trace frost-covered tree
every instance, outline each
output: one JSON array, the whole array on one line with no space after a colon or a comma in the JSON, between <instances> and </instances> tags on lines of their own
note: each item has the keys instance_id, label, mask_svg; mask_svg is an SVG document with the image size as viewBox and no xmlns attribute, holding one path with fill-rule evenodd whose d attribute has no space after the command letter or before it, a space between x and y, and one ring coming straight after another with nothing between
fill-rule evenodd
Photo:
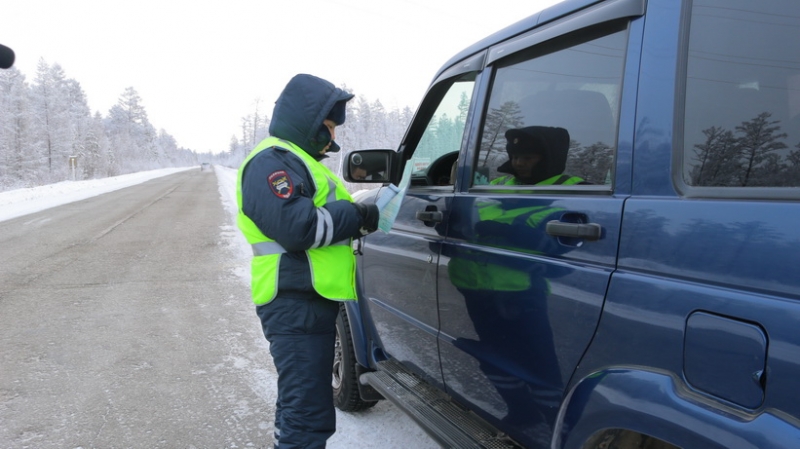
<instances>
[{"instance_id":1,"label":"frost-covered tree","mask_svg":"<svg viewBox=\"0 0 800 449\"><path fill-rule=\"evenodd\" d=\"M780 128L779 121L770 121L771 113L763 112L753 119L743 123L735 128L743 135L739 140L745 167L741 180L741 186L756 185L765 185L756 177L752 180L753 171L767 161L767 156L776 151L787 148L786 144L780 140L787 137L787 133L779 133Z\"/></svg>"},{"instance_id":2,"label":"frost-covered tree","mask_svg":"<svg viewBox=\"0 0 800 449\"><path fill-rule=\"evenodd\" d=\"M794 149L785 157L785 168L782 174L782 183L779 185L786 186L797 187L800 183L800 142L794 146Z\"/></svg>"},{"instance_id":3,"label":"frost-covered tree","mask_svg":"<svg viewBox=\"0 0 800 449\"><path fill-rule=\"evenodd\" d=\"M505 152L505 139L504 134L508 129L521 127L524 122L519 104L513 101L508 101L496 108L491 109L487 114L482 138L481 149L481 153L483 158L479 163L480 166L490 166L494 167L498 166L497 159L506 157ZM491 176L496 176L493 172Z\"/></svg>"},{"instance_id":4,"label":"frost-covered tree","mask_svg":"<svg viewBox=\"0 0 800 449\"><path fill-rule=\"evenodd\" d=\"M584 147L574 147L569 150L565 171L566 174L574 175L577 174L587 182L594 184L606 184L610 183L610 178L613 167L613 148L602 142L598 142L592 145Z\"/></svg>"},{"instance_id":5,"label":"frost-covered tree","mask_svg":"<svg viewBox=\"0 0 800 449\"><path fill-rule=\"evenodd\" d=\"M48 65L44 60L40 60L32 83L28 84L24 75L15 68L0 71L0 190L23 187L71 179L70 158L77 157L78 169L74 174L81 178L95 178L156 168L197 163L197 154L184 148L179 148L173 137L163 130L158 131L149 123L143 102L133 87L125 90L106 118L99 113L92 115L87 98L79 82L67 77L59 64Z\"/></svg>"},{"instance_id":6,"label":"frost-covered tree","mask_svg":"<svg viewBox=\"0 0 800 449\"><path fill-rule=\"evenodd\" d=\"M372 107L367 98L362 95L358 95L355 100L350 100L354 107L354 117L353 123L347 123L347 132L354 134L354 148L368 148L377 146L375 136L376 123L383 117L375 117L372 112Z\"/></svg>"},{"instance_id":7,"label":"frost-covered tree","mask_svg":"<svg viewBox=\"0 0 800 449\"><path fill-rule=\"evenodd\" d=\"M67 79L64 84L64 93L67 105L70 147L68 149L68 157L76 157L78 161L85 159L88 151L88 146L93 144L97 140L95 136L90 135L93 126L90 109L88 105L84 91L78 82L73 79Z\"/></svg>"},{"instance_id":8,"label":"frost-covered tree","mask_svg":"<svg viewBox=\"0 0 800 449\"><path fill-rule=\"evenodd\" d=\"M382 103L376 99L370 106L370 117L373 117L373 125L372 134L370 137L372 142L378 143L379 142L384 142L388 141L390 137L388 119L387 113Z\"/></svg>"},{"instance_id":9,"label":"frost-covered tree","mask_svg":"<svg viewBox=\"0 0 800 449\"><path fill-rule=\"evenodd\" d=\"M72 145L72 139L67 88L67 81L62 68L57 64L50 66L41 58L37 66L37 70L30 93L33 137L39 157L43 160L46 171L38 176L41 182L52 182L62 180L67 178L69 171L68 161Z\"/></svg>"},{"instance_id":10,"label":"frost-covered tree","mask_svg":"<svg viewBox=\"0 0 800 449\"><path fill-rule=\"evenodd\" d=\"M725 186L734 184L734 176L739 173L741 165L739 145L733 133L729 130L713 126L703 131L706 139L703 143L695 145L695 158L698 162L692 169L689 175L691 185L718 186Z\"/></svg>"},{"instance_id":11,"label":"frost-covered tree","mask_svg":"<svg viewBox=\"0 0 800 449\"><path fill-rule=\"evenodd\" d=\"M133 171L151 168L156 164L158 155L155 146L156 131L149 121L140 96L133 87L128 87L119 98L117 103L109 110L107 130L117 161Z\"/></svg>"},{"instance_id":12,"label":"frost-covered tree","mask_svg":"<svg viewBox=\"0 0 800 449\"><path fill-rule=\"evenodd\" d=\"M23 74L15 68L0 71L0 190L23 186L27 179L32 179L35 175L38 165L30 155L34 151L31 139L31 122L30 103L28 99L28 87Z\"/></svg>"},{"instance_id":13,"label":"frost-covered tree","mask_svg":"<svg viewBox=\"0 0 800 449\"><path fill-rule=\"evenodd\" d=\"M79 157L79 167L81 167L84 179L92 179L107 176L109 172L109 147L108 140L105 133L102 116L98 112L90 119L87 131L83 153Z\"/></svg>"},{"instance_id":14,"label":"frost-covered tree","mask_svg":"<svg viewBox=\"0 0 800 449\"><path fill-rule=\"evenodd\" d=\"M689 172L689 184L699 186L719 186L736 187L740 186L759 187L779 186L792 187L800 186L800 143L793 152L783 151L789 148L785 142L788 134L781 132L780 121L770 120L771 114L764 112L750 120L743 122L735 128L735 133L720 127L713 126L703 131L706 137L705 141L694 146L695 156Z\"/></svg>"}]
</instances>

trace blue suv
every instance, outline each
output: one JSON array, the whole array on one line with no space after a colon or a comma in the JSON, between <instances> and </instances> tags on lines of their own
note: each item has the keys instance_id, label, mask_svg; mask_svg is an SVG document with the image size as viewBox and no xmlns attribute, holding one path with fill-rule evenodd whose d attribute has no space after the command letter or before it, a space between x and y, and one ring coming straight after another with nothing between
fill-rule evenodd
<instances>
[{"instance_id":1,"label":"blue suv","mask_svg":"<svg viewBox=\"0 0 800 449\"><path fill-rule=\"evenodd\" d=\"M341 410L362 410L384 397L399 405L442 446L458 448L800 448L800 107L800 2L791 0L568 0L492 34L453 57L438 71L397 150L358 150L349 154L343 170L347 181L381 183L358 200L372 202L405 176L409 181L390 232L373 233L359 243L358 301L342 307L334 378L335 400Z\"/></svg>"}]
</instances>

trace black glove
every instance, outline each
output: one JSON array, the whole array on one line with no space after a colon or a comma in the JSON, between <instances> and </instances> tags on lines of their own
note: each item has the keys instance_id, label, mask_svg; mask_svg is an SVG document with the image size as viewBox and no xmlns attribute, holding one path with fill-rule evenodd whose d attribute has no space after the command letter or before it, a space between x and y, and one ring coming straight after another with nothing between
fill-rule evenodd
<instances>
[{"instance_id":1,"label":"black glove","mask_svg":"<svg viewBox=\"0 0 800 449\"><path fill-rule=\"evenodd\" d=\"M366 235L377 230L379 219L379 211L377 206L373 204L352 203L358 212L361 218L361 226L360 231L362 235Z\"/></svg>"}]
</instances>

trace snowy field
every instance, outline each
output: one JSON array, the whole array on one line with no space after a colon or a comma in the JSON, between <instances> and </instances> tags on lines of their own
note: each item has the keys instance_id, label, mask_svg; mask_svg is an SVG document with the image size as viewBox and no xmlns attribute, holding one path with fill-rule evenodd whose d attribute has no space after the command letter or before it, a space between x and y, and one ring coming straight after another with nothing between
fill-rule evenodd
<instances>
[{"instance_id":1,"label":"snowy field","mask_svg":"<svg viewBox=\"0 0 800 449\"><path fill-rule=\"evenodd\" d=\"M422 449L439 447L405 415L388 401L381 401L377 406L365 412L354 414L337 411L337 432L328 442L328 449L346 449L373 448L392 449L409 448ZM69 181L39 187L0 192L0 222L127 187L184 170L200 170L197 167L155 170L96 180L80 181ZM235 190L236 170L219 166L213 166L218 180L220 199L231 221L220 228L221 237L230 240L230 247L235 248L235 257L238 262L234 272L249 286L249 258L252 253L244 238L237 232L230 232L235 226L236 204ZM276 379L253 375L252 379L268 383L258 388L274 390ZM244 306L250 307L249 298L242 298Z\"/></svg>"}]
</instances>

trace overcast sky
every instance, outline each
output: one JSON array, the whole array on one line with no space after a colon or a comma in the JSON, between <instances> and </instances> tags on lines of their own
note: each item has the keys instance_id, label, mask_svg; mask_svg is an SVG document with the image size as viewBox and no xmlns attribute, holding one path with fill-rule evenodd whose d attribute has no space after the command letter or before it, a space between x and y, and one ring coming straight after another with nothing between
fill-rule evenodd
<instances>
[{"instance_id":1,"label":"overcast sky","mask_svg":"<svg viewBox=\"0 0 800 449\"><path fill-rule=\"evenodd\" d=\"M16 66L31 83L40 57L49 64L60 63L67 77L77 80L86 92L90 108L105 115L128 86L138 91L152 124L175 137L179 145L199 151L227 151L232 135L239 135L241 118L255 111L258 102L261 113L271 116L273 103L289 79L297 73L310 73L347 87L373 101L379 98L386 108L416 107L437 69L456 53L490 33L560 1L556 0L497 0L490 2L455 0L236 0L199 2L187 0L24 0L3 2L0 42L16 51Z\"/></svg>"}]
</instances>

